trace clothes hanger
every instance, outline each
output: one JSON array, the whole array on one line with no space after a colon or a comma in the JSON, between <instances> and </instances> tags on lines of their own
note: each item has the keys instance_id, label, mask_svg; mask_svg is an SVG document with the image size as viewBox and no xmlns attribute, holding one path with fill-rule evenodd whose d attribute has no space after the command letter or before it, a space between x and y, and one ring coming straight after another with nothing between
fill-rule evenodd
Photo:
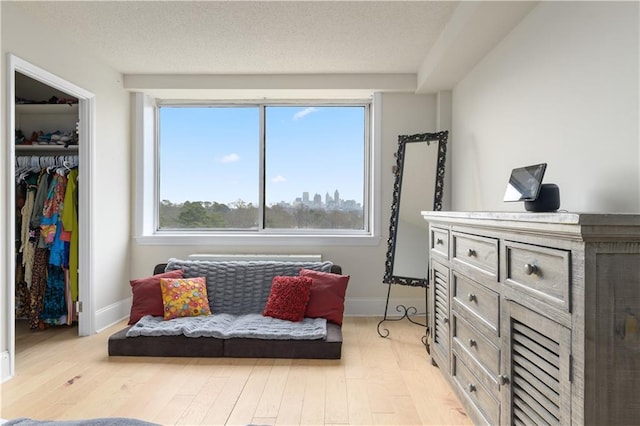
<instances>
[{"instance_id":1,"label":"clothes hanger","mask_svg":"<svg viewBox=\"0 0 640 426\"><path fill-rule=\"evenodd\" d=\"M66 160L62 160L62 164L56 170L57 173L62 176L66 176L71 170L70 166L69 168L70 163Z\"/></svg>"}]
</instances>

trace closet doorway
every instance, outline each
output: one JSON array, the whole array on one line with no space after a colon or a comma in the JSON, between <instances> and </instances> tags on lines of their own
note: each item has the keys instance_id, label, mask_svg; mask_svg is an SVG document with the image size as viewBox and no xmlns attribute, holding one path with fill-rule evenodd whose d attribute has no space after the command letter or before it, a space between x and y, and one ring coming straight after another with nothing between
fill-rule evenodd
<instances>
[{"instance_id":1,"label":"closet doorway","mask_svg":"<svg viewBox=\"0 0 640 426\"><path fill-rule=\"evenodd\" d=\"M16 315L23 306L17 306L16 296L27 287L17 284L23 277L24 268L19 267L18 262L22 262L24 231L16 226L23 222L20 210L16 208L16 201L24 195L16 185L17 172L22 171L18 163L29 161L35 169L35 160L49 172L56 170L60 176L73 177L76 186L77 212L77 232L75 236L76 256L72 262L77 272L72 298L69 282L70 265L53 272L62 275L55 278L59 284L63 280L65 311L69 316L40 321L40 329L69 321L76 323L79 337L95 333L94 321L95 317L92 290L91 202L93 161L91 154L93 143L94 94L14 55L8 55L7 89L7 131L8 151L6 167L9 193L7 201L9 225L7 244L7 281L9 288L4 321L8 343L9 365L3 365L3 381L15 374ZM47 130L41 132L35 130L37 125ZM58 124L61 130L57 133L53 130ZM69 243L63 249L69 252Z\"/></svg>"}]
</instances>

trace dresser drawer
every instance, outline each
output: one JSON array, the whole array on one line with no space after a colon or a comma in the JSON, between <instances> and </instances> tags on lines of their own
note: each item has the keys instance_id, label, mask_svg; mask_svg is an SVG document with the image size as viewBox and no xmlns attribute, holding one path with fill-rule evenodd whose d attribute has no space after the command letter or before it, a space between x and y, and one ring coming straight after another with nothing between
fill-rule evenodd
<instances>
[{"instance_id":1,"label":"dresser drawer","mask_svg":"<svg viewBox=\"0 0 640 426\"><path fill-rule=\"evenodd\" d=\"M488 424L492 425L496 425L500 424L500 404L482 384L478 379L458 357L453 355L453 377L454 381L460 390L478 409Z\"/></svg>"},{"instance_id":2,"label":"dresser drawer","mask_svg":"<svg viewBox=\"0 0 640 426\"><path fill-rule=\"evenodd\" d=\"M435 227L431 227L430 230L431 235L430 236L431 248L430 246L432 252L444 257L448 259L449 255L449 233L448 229L443 229Z\"/></svg>"},{"instance_id":3,"label":"dresser drawer","mask_svg":"<svg viewBox=\"0 0 640 426\"><path fill-rule=\"evenodd\" d=\"M496 280L498 279L498 240L493 238L484 237L452 231L453 248L452 255L455 260L460 263L472 266L478 269L490 277Z\"/></svg>"},{"instance_id":4,"label":"dresser drawer","mask_svg":"<svg viewBox=\"0 0 640 426\"><path fill-rule=\"evenodd\" d=\"M480 331L476 329L468 322L454 313L452 326L454 345L462 349L486 369L493 378L497 377L499 373L500 363L500 352L499 348L489 341Z\"/></svg>"},{"instance_id":5,"label":"dresser drawer","mask_svg":"<svg viewBox=\"0 0 640 426\"><path fill-rule=\"evenodd\" d=\"M570 311L569 296L570 270L570 252L568 251L506 241L505 248L506 268L505 272L507 284L532 296L559 307L564 310Z\"/></svg>"},{"instance_id":6,"label":"dresser drawer","mask_svg":"<svg viewBox=\"0 0 640 426\"><path fill-rule=\"evenodd\" d=\"M453 271L452 276L453 283L452 288L452 298L455 309L467 311L472 316L464 315L472 322L487 332L497 336L499 335L499 294L491 290L480 284L473 281L465 276Z\"/></svg>"}]
</instances>

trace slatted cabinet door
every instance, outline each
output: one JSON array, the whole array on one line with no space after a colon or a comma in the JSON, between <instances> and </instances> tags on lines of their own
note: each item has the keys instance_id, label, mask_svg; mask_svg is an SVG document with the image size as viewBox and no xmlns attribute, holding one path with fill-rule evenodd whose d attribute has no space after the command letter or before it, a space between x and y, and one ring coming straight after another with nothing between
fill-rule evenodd
<instances>
[{"instance_id":1,"label":"slatted cabinet door","mask_svg":"<svg viewBox=\"0 0 640 426\"><path fill-rule=\"evenodd\" d=\"M503 363L506 373L500 377L503 384L502 395L502 417L508 425L563 425L571 423L570 414L570 369L571 333L569 329L547 318L512 301L507 301L503 305L502 333L507 350L503 350Z\"/></svg>"},{"instance_id":2,"label":"slatted cabinet door","mask_svg":"<svg viewBox=\"0 0 640 426\"><path fill-rule=\"evenodd\" d=\"M448 373L450 370L450 358L449 358L451 339L450 332L450 315L449 268L436 261L432 261L430 293L430 298L433 302L433 310L430 318L431 320L432 339L430 347L431 351L431 362L437 364L444 371Z\"/></svg>"}]
</instances>

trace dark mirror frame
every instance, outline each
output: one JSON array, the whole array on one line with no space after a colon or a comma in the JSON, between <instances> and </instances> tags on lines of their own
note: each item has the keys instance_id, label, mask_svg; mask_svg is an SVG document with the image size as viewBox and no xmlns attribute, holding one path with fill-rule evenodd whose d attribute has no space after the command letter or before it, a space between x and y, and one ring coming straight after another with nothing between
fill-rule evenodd
<instances>
[{"instance_id":1,"label":"dark mirror frame","mask_svg":"<svg viewBox=\"0 0 640 426\"><path fill-rule=\"evenodd\" d=\"M388 243L385 265L385 273L383 279L383 283L404 285L409 286L424 287L428 287L428 278L405 277L393 275L395 252L397 240L397 232L402 185L405 150L408 143L418 143L422 142L427 144L438 143L437 163L435 172L435 187L433 203L433 210L438 211L442 210L442 204L445 172L446 146L448 138L448 130L435 133L425 133L410 135L399 135L398 142L397 159L390 220Z\"/></svg>"}]
</instances>

